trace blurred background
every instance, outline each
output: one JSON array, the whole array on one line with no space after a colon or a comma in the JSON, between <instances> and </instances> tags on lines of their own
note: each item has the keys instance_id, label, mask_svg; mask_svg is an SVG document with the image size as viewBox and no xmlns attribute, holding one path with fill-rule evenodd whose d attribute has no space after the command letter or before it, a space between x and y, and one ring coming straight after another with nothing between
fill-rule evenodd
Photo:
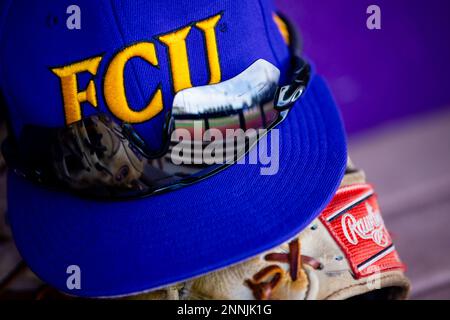
<instances>
[{"instance_id":1,"label":"blurred background","mask_svg":"<svg viewBox=\"0 0 450 320\"><path fill-rule=\"evenodd\" d=\"M314 61L319 72L326 77L340 106L349 137L349 149L354 162L366 171L369 180L377 189L386 224L393 234L400 254L409 267L407 272L413 283L412 299L450 299L450 178L450 0L419 1L415 0L276 0L279 9L300 26L306 55ZM0 223L0 279L21 260L11 241L4 223ZM366 26L368 6L374 4L381 8L381 30L368 30ZM24 280L14 283L15 289L25 289L39 285L38 281L26 270ZM0 214L6 210L6 200L0 197ZM4 176L5 166L0 158L0 177ZM5 188L4 179L0 179L0 189ZM17 270L25 270L24 266L19 264Z\"/></svg>"},{"instance_id":2,"label":"blurred background","mask_svg":"<svg viewBox=\"0 0 450 320\"><path fill-rule=\"evenodd\" d=\"M349 137L349 150L355 164L365 170L369 180L376 187L386 223L393 234L399 253L408 266L408 273L413 285L412 299L450 299L450 166L450 0L378 0L374 1L358 0L277 0L277 7L300 26L306 55L314 61L319 72L326 77L340 106ZM368 5L377 4L381 10L381 30L369 30L366 26Z\"/></svg>"}]
</instances>

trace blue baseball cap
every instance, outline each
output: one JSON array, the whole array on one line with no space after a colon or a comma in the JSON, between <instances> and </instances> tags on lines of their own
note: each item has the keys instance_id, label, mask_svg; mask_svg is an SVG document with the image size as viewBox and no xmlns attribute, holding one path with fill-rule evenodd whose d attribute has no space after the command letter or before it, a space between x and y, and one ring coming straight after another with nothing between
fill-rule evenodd
<instances>
[{"instance_id":1,"label":"blue baseball cap","mask_svg":"<svg viewBox=\"0 0 450 320\"><path fill-rule=\"evenodd\" d=\"M144 292L198 276L239 262L268 250L294 237L318 215L331 199L344 174L347 156L344 129L337 107L324 80L313 71L309 85L284 122L279 125L279 166L277 175L261 175L261 165L236 164L206 179L180 189L140 199L109 201L82 198L65 190L54 190L37 185L11 172L8 177L8 217L18 249L29 266L43 281L68 294L85 297L111 297ZM282 80L288 74L291 59L287 44L289 37L271 2L267 0L232 1L190 0L138 0L86 1L47 0L43 1L5 0L0 3L0 90L6 103L12 135L18 135L29 124L57 128L90 115L102 112L120 119L137 119L135 128L149 146L159 149L162 139L165 115L171 111L175 93L186 88L225 81L238 75L260 58L280 69ZM75 265L80 272L80 286L74 288L67 284ZM156 101L160 102L158 108L148 108Z\"/></svg>"}]
</instances>

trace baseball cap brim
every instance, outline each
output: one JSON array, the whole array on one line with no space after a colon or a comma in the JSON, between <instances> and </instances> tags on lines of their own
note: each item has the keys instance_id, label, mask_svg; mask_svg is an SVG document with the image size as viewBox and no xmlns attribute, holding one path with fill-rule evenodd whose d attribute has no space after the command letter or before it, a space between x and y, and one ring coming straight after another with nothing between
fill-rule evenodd
<instances>
[{"instance_id":1,"label":"baseball cap brim","mask_svg":"<svg viewBox=\"0 0 450 320\"><path fill-rule=\"evenodd\" d=\"M69 294L87 297L108 297L139 293L171 284L240 262L274 247L294 237L317 216L331 199L343 176L347 159L345 135L339 112L326 84L319 76L313 75L310 85L284 122L279 125L279 169L277 175L260 175L261 165L237 164L205 180L179 190L138 200L105 202L84 199L71 194L42 188L10 173L8 180L8 216L18 249L29 266L43 280L58 289ZM81 270L80 289L70 290L66 283L68 266L77 265Z\"/></svg>"}]
</instances>

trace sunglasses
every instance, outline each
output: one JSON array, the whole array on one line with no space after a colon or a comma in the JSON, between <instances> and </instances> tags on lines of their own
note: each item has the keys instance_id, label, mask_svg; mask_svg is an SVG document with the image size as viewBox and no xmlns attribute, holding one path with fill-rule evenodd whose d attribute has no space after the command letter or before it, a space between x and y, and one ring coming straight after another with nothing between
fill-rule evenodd
<instances>
[{"instance_id":1,"label":"sunglasses","mask_svg":"<svg viewBox=\"0 0 450 320\"><path fill-rule=\"evenodd\" d=\"M291 54L292 58L288 84L280 85L280 71L274 65L262 59L256 61L239 75L221 83L182 90L175 95L171 111L165 119L162 149L152 152L131 124L118 122L107 114L95 114L62 128L54 128L26 125L17 139L13 139L12 134L4 143L2 148L7 164L15 173L41 185L67 190L85 197L100 199L130 199L148 196L180 188L207 178L234 164L247 154L271 130L285 120L291 109L301 97L309 83L311 71L309 64L300 57L300 45L294 28L286 21L289 32Z\"/></svg>"}]
</instances>

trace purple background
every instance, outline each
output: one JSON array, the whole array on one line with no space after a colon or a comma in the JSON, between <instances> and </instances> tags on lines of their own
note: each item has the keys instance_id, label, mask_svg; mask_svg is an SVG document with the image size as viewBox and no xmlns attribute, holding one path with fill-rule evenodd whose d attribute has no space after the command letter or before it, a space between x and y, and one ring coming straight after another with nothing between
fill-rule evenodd
<instances>
[{"instance_id":1,"label":"purple background","mask_svg":"<svg viewBox=\"0 0 450 320\"><path fill-rule=\"evenodd\" d=\"M347 129L350 134L372 127L391 120L397 120L406 116L450 106L450 0L430 0L426 1L406 0L378 0L374 1L354 0L276 0L278 8L297 23L302 33L306 55L313 59L319 71L326 76L341 107ZM373 3L381 7L382 30L368 30L366 26L366 8Z\"/></svg>"},{"instance_id":2,"label":"purple background","mask_svg":"<svg viewBox=\"0 0 450 320\"><path fill-rule=\"evenodd\" d=\"M350 154L356 165L364 169L370 182L375 185L386 224L394 236L399 253L408 267L407 274L413 284L412 299L450 299L450 235L448 228L450 221L450 175L449 167L450 159L450 77L450 0L373 0L277 0L278 6L302 28L306 55L314 60L319 71L326 76L341 107L347 129L350 134L349 145ZM366 28L366 8L372 4L380 5L382 15L382 30L371 31Z\"/></svg>"}]
</instances>

